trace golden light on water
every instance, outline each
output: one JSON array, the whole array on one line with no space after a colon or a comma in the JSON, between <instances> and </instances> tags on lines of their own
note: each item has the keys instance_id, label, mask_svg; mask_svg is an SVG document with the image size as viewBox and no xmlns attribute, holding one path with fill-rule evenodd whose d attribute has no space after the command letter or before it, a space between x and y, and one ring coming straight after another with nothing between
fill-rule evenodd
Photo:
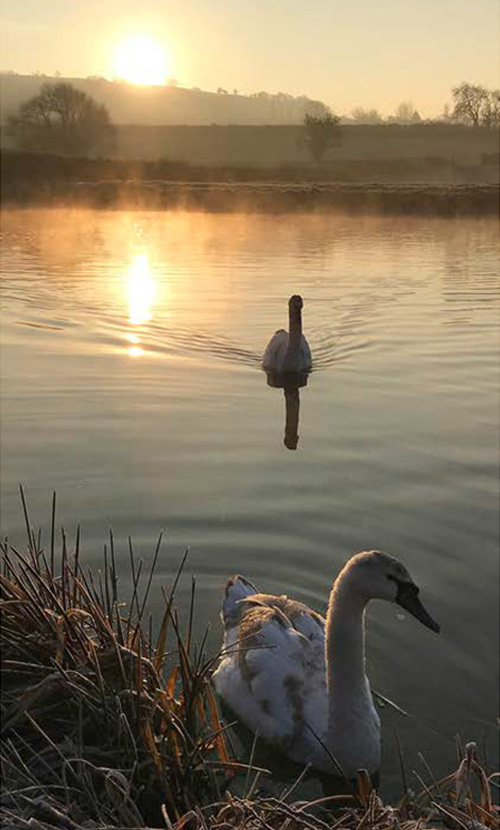
<instances>
[{"instance_id":1,"label":"golden light on water","mask_svg":"<svg viewBox=\"0 0 500 830\"><path fill-rule=\"evenodd\" d=\"M129 356L134 357L139 357L143 355L144 353L143 349L137 346L133 346L128 349L128 352Z\"/></svg>"},{"instance_id":2,"label":"golden light on water","mask_svg":"<svg viewBox=\"0 0 500 830\"><path fill-rule=\"evenodd\" d=\"M116 45L112 54L112 70L114 75L130 83L140 85L162 85L166 82L167 76L171 74L171 69L166 49L162 46L150 35L133 35Z\"/></svg>"},{"instance_id":3,"label":"golden light on water","mask_svg":"<svg viewBox=\"0 0 500 830\"><path fill-rule=\"evenodd\" d=\"M129 268L128 290L129 306L129 320L134 325L140 325L152 319L152 307L155 295L155 287L154 280L152 276L148 258L146 254L138 254L134 258Z\"/></svg>"},{"instance_id":4,"label":"golden light on water","mask_svg":"<svg viewBox=\"0 0 500 830\"><path fill-rule=\"evenodd\" d=\"M152 310L155 297L155 284L152 274L147 254L136 254L133 259L128 269L127 287L128 297L129 321L132 326L141 326L152 319ZM140 357L145 353L140 344L140 337L135 332L127 332L126 339L131 345L126 352L132 357Z\"/></svg>"}]
</instances>

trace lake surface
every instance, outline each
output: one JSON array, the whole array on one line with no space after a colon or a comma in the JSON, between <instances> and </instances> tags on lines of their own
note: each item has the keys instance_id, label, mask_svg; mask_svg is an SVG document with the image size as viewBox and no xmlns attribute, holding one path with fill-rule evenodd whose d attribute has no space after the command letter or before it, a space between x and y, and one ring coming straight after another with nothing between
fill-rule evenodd
<instances>
[{"instance_id":1,"label":"lake surface","mask_svg":"<svg viewBox=\"0 0 500 830\"><path fill-rule=\"evenodd\" d=\"M166 530L152 595L153 611L161 612L160 584L169 584L186 546L191 550L178 601L190 594L190 573L196 574L198 630L212 623L211 648L217 649L221 635L218 615L223 584L234 571L244 573L264 591L290 594L323 612L331 581L349 555L365 548L380 548L402 559L421 588L422 599L443 629L438 637L388 603L371 603L368 615L368 669L373 686L413 715L409 719L383 708L383 786L387 794L398 793L399 766L394 737L396 725L409 770L422 770L417 753L422 751L437 775L449 772L455 761L454 736L479 741L495 764L498 680L499 308L497 223L489 220L315 216L261 216L53 210L5 211L2 230L3 310L2 341L2 532L18 543L25 538L17 484L25 484L33 523L48 532L52 490L58 492L59 520L71 534L80 520L87 564L97 566L110 524L123 560L126 593L127 535L133 536L136 552L149 562L159 530ZM301 394L297 450L285 447L285 397L282 390L269 387L259 362L269 335L287 323L287 299L293 293L302 293L304 329L313 352L314 370Z\"/></svg>"}]
</instances>

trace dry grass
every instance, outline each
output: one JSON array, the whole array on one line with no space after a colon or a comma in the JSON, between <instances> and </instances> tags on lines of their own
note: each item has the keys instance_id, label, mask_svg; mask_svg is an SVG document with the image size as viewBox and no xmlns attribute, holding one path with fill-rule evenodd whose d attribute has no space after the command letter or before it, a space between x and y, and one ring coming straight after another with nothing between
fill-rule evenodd
<instances>
[{"instance_id":1,"label":"dry grass","mask_svg":"<svg viewBox=\"0 0 500 830\"><path fill-rule=\"evenodd\" d=\"M428 770L419 797L406 796L395 808L383 805L366 774L360 773L357 786L349 796L333 796L310 803L291 801L300 779L278 798L256 797L256 785L267 771L237 763L231 756L226 727L221 723L209 678L218 656L206 658L203 641L198 649L193 642L194 584L185 628L182 632L173 598L184 560L169 592L164 592L166 610L153 643L151 619L146 617L148 596L161 543L160 536L150 572L145 576L129 545L132 593L127 606L120 600L113 534L104 548L103 567L94 575L82 566L79 530L71 545L62 529L56 548L55 496L49 548L45 551L32 529L22 493L28 536L27 550L23 552L5 542L1 544L2 750L2 791L0 812L2 827L26 830L138 827L165 827L174 830L307 830L421 830L430 823L468 830L499 827L499 815L491 800L496 776L489 777L476 759L474 745L466 746L458 771L438 784ZM245 777L244 798L228 792L228 787L240 772Z\"/></svg>"}]
</instances>

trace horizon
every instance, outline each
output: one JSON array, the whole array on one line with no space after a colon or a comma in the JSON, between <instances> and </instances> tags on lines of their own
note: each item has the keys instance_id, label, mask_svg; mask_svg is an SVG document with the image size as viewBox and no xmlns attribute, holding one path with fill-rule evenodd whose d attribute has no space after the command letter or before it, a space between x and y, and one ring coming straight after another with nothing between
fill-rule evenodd
<instances>
[{"instance_id":1,"label":"horizon","mask_svg":"<svg viewBox=\"0 0 500 830\"><path fill-rule=\"evenodd\" d=\"M38 78L42 81L46 78L48 82L65 82L78 81L103 82L133 89L160 89L169 90L176 89L188 92L194 92L218 96L220 90L203 89L199 87L187 87L178 82L176 78L169 78L163 83L152 84L144 83L135 83L124 78L98 75L79 76L73 75L64 75L60 72L52 73L35 72L27 73L16 72L15 70L0 68L0 76ZM223 88L224 96L233 97L255 98L263 92L271 97L279 95L287 95L293 100L307 99L321 104L329 105L320 99L301 94L295 95L285 92L273 92L269 90L263 90L243 92L236 89L232 91ZM333 113L340 117L342 121L357 120L353 117L356 110L365 112L376 111L383 121L391 122L395 119L395 112L385 112L375 107L352 107L345 111L334 110L330 107ZM442 111L432 116L415 108L422 121L426 122L438 121L445 114L444 110L451 102L451 88L449 101L444 102ZM413 105L413 101L407 98L398 103Z\"/></svg>"},{"instance_id":2,"label":"horizon","mask_svg":"<svg viewBox=\"0 0 500 830\"><path fill-rule=\"evenodd\" d=\"M111 81L118 75L125 80L176 79L180 88L215 92L219 87L248 96L264 90L273 95L280 92L322 101L334 111L347 116L355 108L378 110L382 116L391 115L400 103L410 101L423 118L436 118L450 101L452 87L465 81L496 89L499 84L498 4L494 0L483 0L475 5L445 2L436 8L432 0L424 0L416 7L392 0L374 5L362 0L353 8L344 0L339 0L333 9L321 0L313 0L306 9L295 0L291 0L286 13L278 0L250 5L248 0L236 0L230 8L221 0L210 5L196 0L187 8L152 0L139 18L132 2L112 0L105 6L77 1L69 8L60 0L50 0L41 11L33 0L27 0L21 9L13 0L4 0L2 11L0 72L24 75L40 75L87 79L95 75ZM142 51L123 55L118 73L116 54L125 42L143 39ZM471 55L471 43L481 43L481 50L476 49L464 72L464 54ZM78 30L78 38L65 37L65 32Z\"/></svg>"}]
</instances>

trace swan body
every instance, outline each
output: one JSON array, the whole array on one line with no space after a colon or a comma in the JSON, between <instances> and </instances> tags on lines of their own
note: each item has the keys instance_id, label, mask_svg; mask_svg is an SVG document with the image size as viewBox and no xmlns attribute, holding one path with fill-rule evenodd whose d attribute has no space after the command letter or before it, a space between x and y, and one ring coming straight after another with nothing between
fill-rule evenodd
<instances>
[{"instance_id":1,"label":"swan body","mask_svg":"<svg viewBox=\"0 0 500 830\"><path fill-rule=\"evenodd\" d=\"M289 301L289 333L282 328L276 332L269 342L264 353L262 363L264 369L268 372L275 372L279 373L288 372L298 373L311 370L312 364L311 352L306 339L302 333L302 320L301 315L303 304L302 298L298 295L293 295Z\"/></svg>"},{"instance_id":2,"label":"swan body","mask_svg":"<svg viewBox=\"0 0 500 830\"><path fill-rule=\"evenodd\" d=\"M241 576L234 576L226 585L222 614L225 632L223 656L213 678L218 693L246 726L294 760L330 773L338 772L337 763L347 777L355 777L357 770L364 767L371 775L378 770L380 763L380 722L372 698L364 664L364 618L367 602L374 597L398 603L435 632L440 628L425 610L417 596L418 590L405 567L394 558L377 550L358 554L349 560L335 581L331 592L326 619L305 605L289 598L258 593L253 585Z\"/></svg>"}]
</instances>

